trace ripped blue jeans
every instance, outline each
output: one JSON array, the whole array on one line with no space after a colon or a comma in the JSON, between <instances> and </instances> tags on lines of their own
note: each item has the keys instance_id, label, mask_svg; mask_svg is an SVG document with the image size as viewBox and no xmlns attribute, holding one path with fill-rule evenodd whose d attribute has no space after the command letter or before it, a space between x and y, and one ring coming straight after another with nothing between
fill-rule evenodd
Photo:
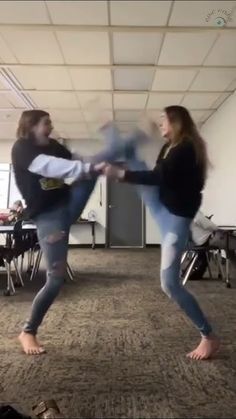
<instances>
[{"instance_id":1,"label":"ripped blue jeans","mask_svg":"<svg viewBox=\"0 0 236 419\"><path fill-rule=\"evenodd\" d=\"M97 179L84 180L71 187L69 202L65 205L61 205L39 215L34 220L37 227L37 232L40 245L46 263L47 275L46 283L34 298L30 315L23 328L25 332L36 335L38 328L42 322L45 315L59 293L65 280L67 258L69 233L71 225L77 220L83 211L94 188ZM110 143L106 150L101 152L90 159L92 163L97 163L105 161L113 162L122 155L124 146Z\"/></svg>"},{"instance_id":2,"label":"ripped blue jeans","mask_svg":"<svg viewBox=\"0 0 236 419\"><path fill-rule=\"evenodd\" d=\"M161 268L160 277L162 290L166 293L168 297L175 301L197 328L202 336L207 336L213 331L195 298L192 295L182 284L180 278L180 272L181 258L189 236L191 219L174 215L163 205L159 198L159 190L158 186L148 186L138 185L137 190L141 197L144 203L149 209L160 230L161 236L161 245L162 249L161 260ZM130 170L149 170L146 164L136 158L135 143L142 135L142 131L137 131L129 141L130 146L129 151L129 156L127 160L127 165ZM111 137L118 142L120 141L119 132L112 124L102 131L105 137Z\"/></svg>"}]
</instances>

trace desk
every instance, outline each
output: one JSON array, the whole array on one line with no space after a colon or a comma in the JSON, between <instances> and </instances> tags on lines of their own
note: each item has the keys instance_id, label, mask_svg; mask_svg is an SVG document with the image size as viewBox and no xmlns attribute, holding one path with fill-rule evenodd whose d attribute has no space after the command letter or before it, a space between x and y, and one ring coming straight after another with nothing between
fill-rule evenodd
<instances>
[{"instance_id":1,"label":"desk","mask_svg":"<svg viewBox=\"0 0 236 419\"><path fill-rule=\"evenodd\" d=\"M83 219L84 220L80 220L75 223L75 225L86 225L86 224L91 226L92 242L92 249L95 249L96 244L95 227L96 221L91 221Z\"/></svg>"},{"instance_id":2,"label":"desk","mask_svg":"<svg viewBox=\"0 0 236 419\"><path fill-rule=\"evenodd\" d=\"M220 225L222 226L218 226L218 230L220 230L226 234L226 250L225 248L226 256L226 286L229 288L231 288L230 278L229 271L229 265L230 261L229 257L230 247L230 236L232 236L235 231L236 233L236 226L230 225Z\"/></svg>"},{"instance_id":3,"label":"desk","mask_svg":"<svg viewBox=\"0 0 236 419\"><path fill-rule=\"evenodd\" d=\"M83 220L80 220L74 224L77 225L89 225L91 226L92 242L92 249L94 249L96 245L96 241L95 226L96 222L95 221ZM0 226L0 234L12 234L14 231L14 225L4 225ZM36 232L37 230L36 224L30 224L26 223L22 225L22 230L25 232Z\"/></svg>"},{"instance_id":4,"label":"desk","mask_svg":"<svg viewBox=\"0 0 236 419\"><path fill-rule=\"evenodd\" d=\"M0 234L10 234L14 232L14 225L4 225L0 226ZM30 232L35 231L37 230L36 225L32 224L23 224L22 226L22 230Z\"/></svg>"}]
</instances>

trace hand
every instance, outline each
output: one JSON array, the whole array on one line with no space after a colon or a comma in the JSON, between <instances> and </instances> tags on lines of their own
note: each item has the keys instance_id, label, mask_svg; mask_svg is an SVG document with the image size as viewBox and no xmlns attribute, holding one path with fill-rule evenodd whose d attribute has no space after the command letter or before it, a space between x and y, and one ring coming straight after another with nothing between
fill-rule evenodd
<instances>
[{"instance_id":1,"label":"hand","mask_svg":"<svg viewBox=\"0 0 236 419\"><path fill-rule=\"evenodd\" d=\"M115 166L108 164L104 167L103 174L112 179L123 180L125 175L125 170L119 168Z\"/></svg>"},{"instance_id":2,"label":"hand","mask_svg":"<svg viewBox=\"0 0 236 419\"><path fill-rule=\"evenodd\" d=\"M103 162L101 163L96 164L93 166L93 170L95 173L99 173L104 174L105 169L107 165L107 163Z\"/></svg>"}]
</instances>

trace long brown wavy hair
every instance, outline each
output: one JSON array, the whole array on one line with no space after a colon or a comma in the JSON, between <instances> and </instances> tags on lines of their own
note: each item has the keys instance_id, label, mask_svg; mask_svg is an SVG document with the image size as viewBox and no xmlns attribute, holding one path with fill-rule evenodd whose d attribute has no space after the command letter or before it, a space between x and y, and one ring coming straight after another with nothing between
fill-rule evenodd
<instances>
[{"instance_id":1,"label":"long brown wavy hair","mask_svg":"<svg viewBox=\"0 0 236 419\"><path fill-rule=\"evenodd\" d=\"M164 109L164 113L165 112L172 127L174 135L174 142L180 142L186 139L192 143L194 147L196 155L197 163L201 169L205 180L207 175L208 168L210 164L208 156L206 143L200 134L195 123L192 118L188 110L184 107L176 105L169 106Z\"/></svg>"},{"instance_id":2,"label":"long brown wavy hair","mask_svg":"<svg viewBox=\"0 0 236 419\"><path fill-rule=\"evenodd\" d=\"M22 138L29 138L30 135L34 126L38 124L41 119L46 116L50 116L48 112L42 110L38 110L34 109L35 110L28 110L23 112L20 118L18 125L17 131L16 133L17 139Z\"/></svg>"}]
</instances>

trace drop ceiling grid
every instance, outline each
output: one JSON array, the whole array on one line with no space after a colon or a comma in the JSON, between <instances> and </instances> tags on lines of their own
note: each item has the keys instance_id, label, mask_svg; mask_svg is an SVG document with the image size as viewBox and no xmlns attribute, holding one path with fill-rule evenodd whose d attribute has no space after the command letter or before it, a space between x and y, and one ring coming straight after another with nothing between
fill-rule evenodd
<instances>
[{"instance_id":1,"label":"drop ceiling grid","mask_svg":"<svg viewBox=\"0 0 236 419\"><path fill-rule=\"evenodd\" d=\"M158 70L159 69L155 69L153 73L153 76L150 84L146 102L145 105L145 110L146 112L150 96L150 92L152 91L153 84L155 79L156 73ZM158 63L160 58L162 49L165 41L165 38L166 34L164 33L162 37L161 43L160 46L155 62L155 66L159 67L158 66ZM169 26L169 24L171 17L174 5L174 1L172 1L170 5L169 11L168 14L166 26Z\"/></svg>"},{"instance_id":2,"label":"drop ceiling grid","mask_svg":"<svg viewBox=\"0 0 236 419\"><path fill-rule=\"evenodd\" d=\"M68 98L68 105L72 103L75 99L71 97L70 101L68 95L75 95L78 106L78 111L80 111L83 119L79 122L84 123L89 131L93 123L89 122L91 118L91 110L88 109L86 103L97 97L101 98L102 103L109 103L108 97L103 99L102 95L106 95L110 94L113 119L115 119L116 113L120 111L126 112L131 111L143 112L145 110L152 111L150 104L155 102L161 106L161 100L168 102L168 95L172 96L177 95L182 96L181 103L187 99L194 109L194 101L196 97L196 105L198 102L203 104L208 102L209 106L207 109L200 109L197 105L195 111L195 115L200 118L200 111L205 115L210 112L226 99L235 85L236 75L228 84L227 80L232 76L226 74L222 71L222 76L220 80L220 84L222 91L216 91L216 82L211 82L211 87L206 91L207 81L207 77L210 80L210 69L225 67L225 73L230 66L221 61L216 61L217 51L223 44L227 38L234 39L233 35L227 35L227 29L222 29L221 33L217 27L215 31L218 35L203 58L202 62L198 65L164 65L159 62L163 49L166 37L172 33L181 33L190 34L194 32L194 28L188 27L183 28L180 24L177 29L172 23L174 19L179 19L180 14L174 14L177 9L180 10L180 3L183 3L181 7L185 7L184 2L167 2L169 7L160 5L160 12L158 18L158 23L159 27L153 27L151 23L153 20L152 10L158 11L158 2L145 1L139 2L140 10L145 10L145 4L147 9L147 13L141 13L132 16L132 9L134 2L126 2L130 14L131 12L131 18L130 22L125 14L124 2L116 2L119 6L118 15L114 12L115 2L108 1L100 2L104 5L100 9L99 16L89 15L88 11L92 12L93 8L90 2L82 2L75 7L83 7L83 13L73 19L72 25L68 25L69 17L73 15L73 2L68 2L65 6L65 11L68 6L71 10L69 15L63 12L61 2L54 2L54 6L49 2L45 2L45 11L51 6L47 18L39 17L42 21L48 18L49 25L47 30L53 32L62 58L61 68L64 68L68 75L72 88L70 92L65 92ZM109 39L109 65L96 63L96 59L91 60L92 64L86 65L66 65L66 60L65 55L56 31L75 31L79 21L78 32L88 32L101 31L106 32ZM156 53L156 58L152 65L145 66L144 61L142 62L140 53L139 62L135 65L116 62L114 52L115 42L114 33L122 33L125 47L125 39L128 39L128 35L137 33L140 38L144 33L162 34L161 47ZM174 87L178 87L178 84L173 84L170 90L152 90L158 70L166 71L165 69L191 70L196 70L195 74L188 86L181 85L181 91L177 91ZM107 69L111 74L111 86L107 84L108 91L99 89L99 79L94 86L87 85L91 90L82 90L83 86L75 82L77 77L82 77L80 71L76 76L76 68L81 69L92 69L95 73L100 69ZM127 89L122 91L116 90L116 86L114 81L115 71L123 68L129 69L130 75L130 80L132 80L133 70L138 69L143 69L143 73L136 71L136 86L140 86L145 74L145 68L153 69L153 72L147 86L143 85L144 90L134 90L134 86L127 84ZM9 65L9 69L14 72L14 67L19 61L13 53L13 49L9 47L8 43L4 42L5 36L5 30L3 24L4 39L0 40L0 57L2 54L2 61ZM40 93L36 93L35 97L41 97L44 102L47 103L47 91L48 93L48 99L53 104L57 104L55 96L50 98L50 90L43 91L39 89ZM198 13L194 18L198 25L204 11L199 6ZM43 24L41 26L36 23L36 31L42 27L42 32L46 29ZM111 27L111 23L118 22L117 19L120 20L117 27ZM200 79L200 74L203 68L209 71L203 74ZM52 64L56 70L58 60L55 60ZM21 89L21 91L30 94L30 89ZM106 76L105 72L101 77L101 84ZM202 33L207 33L207 28L203 26ZM86 98L86 93L91 93L92 96ZM126 120L126 125L135 122ZM196 83L196 90L190 90ZM173 77L177 78L178 74L173 73ZM60 82L60 77L58 74L58 87ZM62 89L58 89L57 94L59 95ZM72 77L72 67L74 72L74 77ZM220 43L216 40L223 38ZM169 51L170 57L173 46ZM42 62L38 62L39 69ZM33 68L30 62L28 67ZM16 31L16 26L11 28ZM89 80L89 75L84 80ZM218 80L215 74L214 80ZM212 61L217 64L211 65ZM194 2L196 7L198 2ZM214 33L214 29L209 31ZM102 83L100 86L106 87ZM65 109L69 113L69 108ZM229 60L224 61L228 64ZM205 53L203 45L202 50ZM204 85L204 76L206 78ZM17 30L21 30L18 26ZM234 62L232 58L230 62ZM51 11L54 7L54 12ZM156 39L156 46L158 42ZM65 15L65 21L63 20ZM163 80L169 80L164 78ZM138 95L136 99L135 95Z\"/></svg>"},{"instance_id":3,"label":"drop ceiling grid","mask_svg":"<svg viewBox=\"0 0 236 419\"><path fill-rule=\"evenodd\" d=\"M75 92L75 88L73 79L69 70L68 67L65 67L66 65L66 61L63 49L61 43L59 42L58 35L56 31L53 31L59 49L63 59L63 64L65 68L66 68L66 72L70 81L72 88L73 88L76 99L77 104L82 116L82 120L81 122L85 124L87 130L88 132L88 125L86 120L85 119L84 113L80 103L79 100L78 96ZM53 23L51 15L48 7L48 3L46 2L45 1L45 5L49 19L51 24Z\"/></svg>"},{"instance_id":4,"label":"drop ceiling grid","mask_svg":"<svg viewBox=\"0 0 236 419\"><path fill-rule=\"evenodd\" d=\"M209 55L213 49L216 44L218 40L220 35L218 34L215 39L213 43L207 52L202 62L201 66L203 67L203 66ZM195 76L190 84L189 89L188 87L188 92L191 91L191 88L193 84L197 78L200 73L201 69L199 67L198 71L197 71ZM186 94L185 95L181 103L184 101Z\"/></svg>"},{"instance_id":5,"label":"drop ceiling grid","mask_svg":"<svg viewBox=\"0 0 236 419\"><path fill-rule=\"evenodd\" d=\"M108 35L109 37L109 53L110 65L113 65L114 63L114 53L113 36L111 32L110 31ZM112 91L111 95L112 107L112 119L115 120L114 100L114 96L113 94L115 87L114 72L115 71L111 70L111 83ZM111 26L111 7L110 2L111 1L107 0L107 12L108 26Z\"/></svg>"}]
</instances>

